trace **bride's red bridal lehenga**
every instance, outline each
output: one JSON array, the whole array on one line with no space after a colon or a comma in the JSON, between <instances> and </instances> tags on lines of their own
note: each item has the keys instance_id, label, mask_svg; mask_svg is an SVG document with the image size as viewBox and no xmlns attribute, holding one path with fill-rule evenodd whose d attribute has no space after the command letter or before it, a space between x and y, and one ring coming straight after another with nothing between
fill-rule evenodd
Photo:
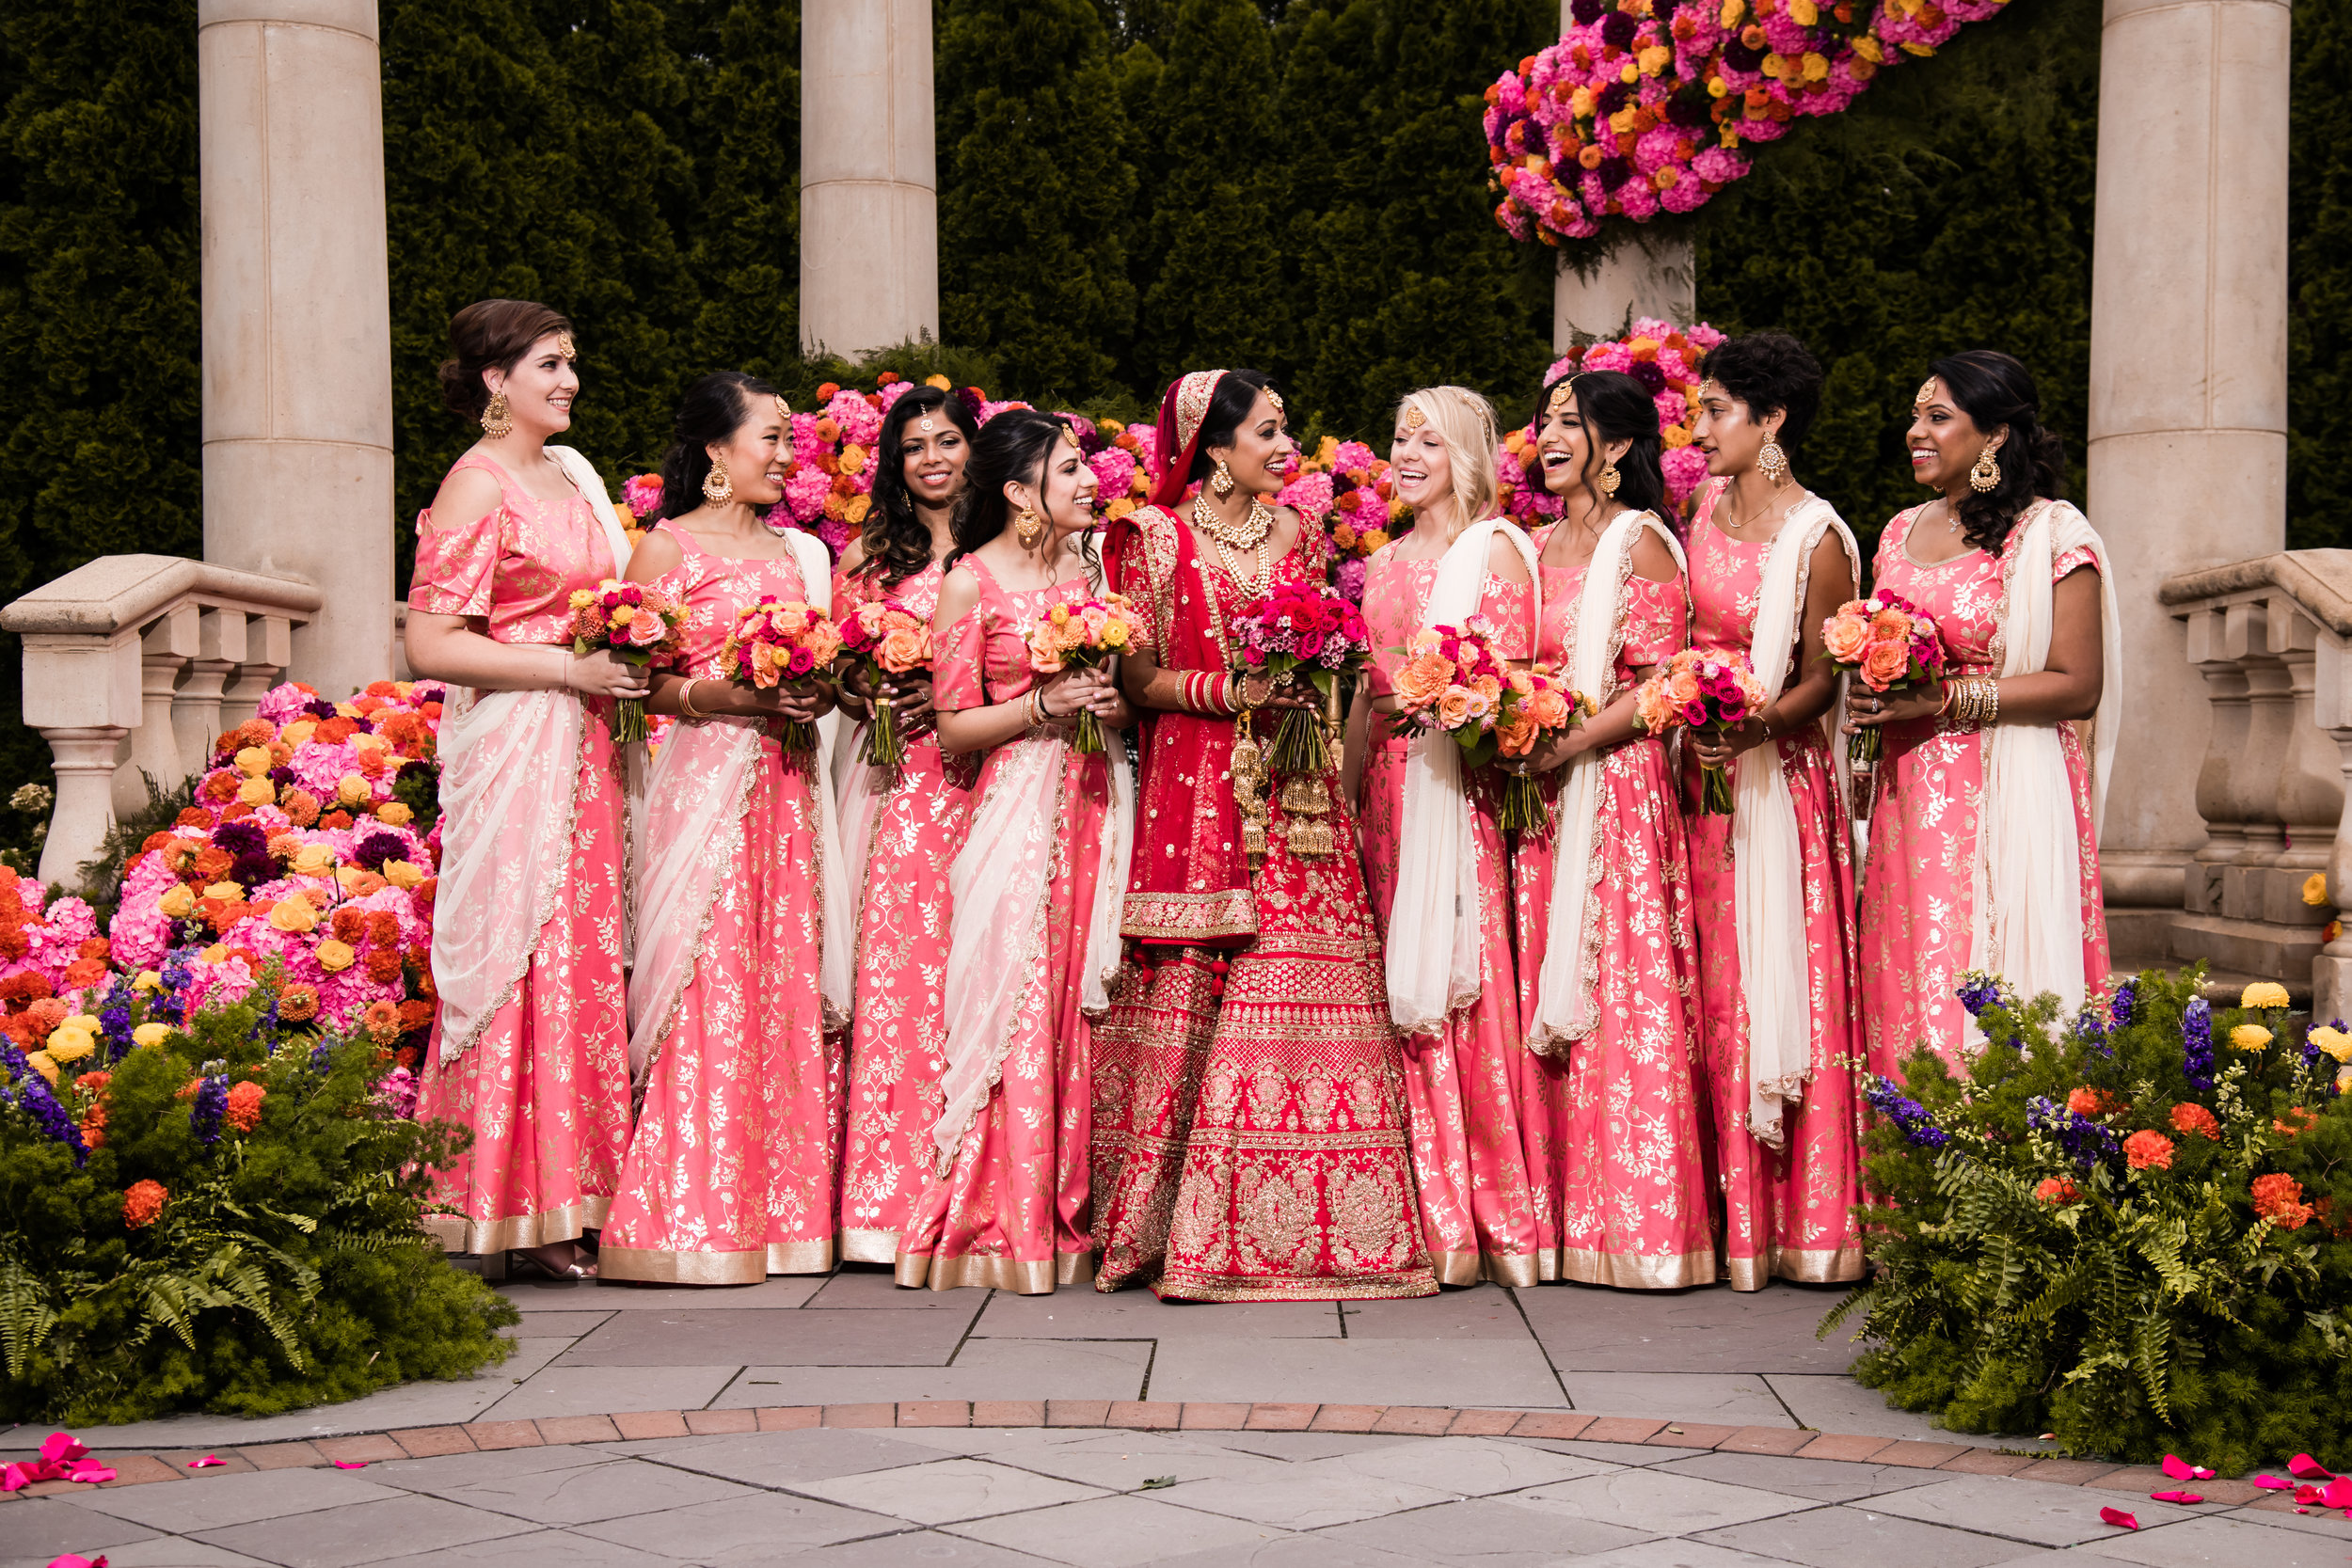
<instances>
[{"instance_id":1,"label":"bride's red bridal lehenga","mask_svg":"<svg viewBox=\"0 0 2352 1568\"><path fill-rule=\"evenodd\" d=\"M1240 582L1196 549L1191 529L1168 508L1181 499L1200 427L1221 372L1194 372L1170 388L1162 409L1158 451L1168 455L1156 501L1116 526L1110 545L1119 589L1142 609L1160 667L1196 674L1186 685L1204 711L1147 713L1136 847L1125 899L1122 931L1136 946L1095 1037L1092 1168L1099 1291L1148 1283L1160 1296L1204 1301L1370 1299L1437 1292L1416 1214L1399 1044L1390 1022L1378 942L1355 854L1353 822L1338 784L1338 744L1323 781L1330 807L1296 846L1278 779L1267 790L1266 853L1251 869L1231 777L1236 721L1222 691L1232 618L1267 585ZM1268 578L1323 581L1327 543L1309 525Z\"/></svg>"}]
</instances>

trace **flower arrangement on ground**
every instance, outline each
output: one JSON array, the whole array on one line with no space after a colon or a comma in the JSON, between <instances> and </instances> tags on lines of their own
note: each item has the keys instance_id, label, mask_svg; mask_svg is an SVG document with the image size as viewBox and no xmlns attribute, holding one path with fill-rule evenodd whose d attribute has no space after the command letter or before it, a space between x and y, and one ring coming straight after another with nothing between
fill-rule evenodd
<instances>
[{"instance_id":1,"label":"flower arrangement on ground","mask_svg":"<svg viewBox=\"0 0 2352 1568\"><path fill-rule=\"evenodd\" d=\"M757 691L814 680L832 664L843 646L842 633L824 610L798 601L787 601L769 596L743 607L721 651L720 662L733 685ZM810 752L816 749L816 725L803 721L778 721L778 738L787 752Z\"/></svg>"},{"instance_id":2,"label":"flower arrangement on ground","mask_svg":"<svg viewBox=\"0 0 2352 1568\"><path fill-rule=\"evenodd\" d=\"M420 1225L429 1201L422 1166L447 1163L464 1134L409 1120L410 1072L367 1031L322 1030L313 991L272 960L241 990L202 984L186 967L79 989L81 1012L55 1020L30 1056L18 1045L39 1028L12 1023L0 1056L0 1417L113 1425L195 1408L253 1416L357 1396L418 1377L463 1378L510 1354L497 1328L518 1319L477 1276L449 1268Z\"/></svg>"},{"instance_id":3,"label":"flower arrangement on ground","mask_svg":"<svg viewBox=\"0 0 2352 1568\"><path fill-rule=\"evenodd\" d=\"M1847 601L1823 625L1824 658L1843 673L1879 694L1906 692L1942 679L1947 659L1934 618L1900 596L1882 592L1867 599ZM1848 738L1849 768L1857 784L1855 814L1867 816L1877 764L1883 752L1883 729L1872 725L1860 730Z\"/></svg>"},{"instance_id":4,"label":"flower arrangement on ground","mask_svg":"<svg viewBox=\"0 0 2352 1568\"><path fill-rule=\"evenodd\" d=\"M1047 676L1070 669L1099 668L1136 644L1141 626L1130 599L1114 594L1073 603L1057 604L1033 626L1027 641L1032 671ZM1104 752L1104 739L1099 721L1090 709L1080 708L1072 747L1080 754Z\"/></svg>"},{"instance_id":5,"label":"flower arrangement on ground","mask_svg":"<svg viewBox=\"0 0 2352 1568\"><path fill-rule=\"evenodd\" d=\"M1504 715L1497 729L1498 755L1509 758L1525 758L1598 711L1595 701L1559 679L1548 665L1538 664L1530 669L1507 671L1503 689ZM1542 831L1549 828L1549 816L1537 778L1523 772L1507 776L1498 815L1499 825L1505 830Z\"/></svg>"},{"instance_id":6,"label":"flower arrangement on ground","mask_svg":"<svg viewBox=\"0 0 2352 1568\"><path fill-rule=\"evenodd\" d=\"M1504 717L1505 666L1492 652L1492 627L1476 616L1459 626L1437 626L1417 632L1403 651L1406 657L1392 684L1397 704L1396 728L1409 735L1438 733L1449 736L1460 750L1463 768L1476 768L1493 760L1499 751L1497 729Z\"/></svg>"},{"instance_id":7,"label":"flower arrangement on ground","mask_svg":"<svg viewBox=\"0 0 2352 1568\"><path fill-rule=\"evenodd\" d=\"M384 681L336 704L298 682L278 686L261 698L256 717L221 736L209 769L194 783L194 801L170 827L149 835L127 859L108 940L115 981L156 995L174 1022L246 993L274 961L284 977L279 1005L287 1022L364 1033L413 1066L434 1014L429 956L438 849L435 746L443 691L435 684ZM30 1045L16 1019L54 1006L91 1013L90 974L66 970L31 974L0 970L0 996L11 1011L0 1027ZM45 920L55 933L28 942L28 958L54 955L62 943L95 937L75 899L57 899Z\"/></svg>"},{"instance_id":8,"label":"flower arrangement on ground","mask_svg":"<svg viewBox=\"0 0 2352 1568\"><path fill-rule=\"evenodd\" d=\"M903 761L904 750L892 702L878 691L884 681L929 670L933 654L930 623L894 597L863 601L839 626L843 652L850 661L873 676L878 694L871 703L872 716L864 744L864 760L871 767L896 768Z\"/></svg>"},{"instance_id":9,"label":"flower arrangement on ground","mask_svg":"<svg viewBox=\"0 0 2352 1568\"><path fill-rule=\"evenodd\" d=\"M1333 590L1311 584L1284 581L1241 609L1233 620L1235 671L1247 675L1271 675L1278 683L1305 684L1321 696L1323 712L1290 707L1283 711L1268 753L1269 765L1277 770L1296 773L1322 773L1327 759L1327 730L1337 727L1342 675L1353 676L1370 662L1369 632L1357 606Z\"/></svg>"},{"instance_id":10,"label":"flower arrangement on ground","mask_svg":"<svg viewBox=\"0 0 2352 1568\"><path fill-rule=\"evenodd\" d=\"M1779 139L1795 118L1832 115L1846 108L1883 68L1932 53L1964 24L1996 15L2007 0L1690 0L1672 6L1653 0L1572 0L1569 24L1558 43L1522 60L1486 90L1485 119L1498 223L1517 239L1549 244L1595 235L1610 214L1645 223L1664 213L1691 213L1749 169L1743 146Z\"/></svg>"},{"instance_id":11,"label":"flower arrangement on ground","mask_svg":"<svg viewBox=\"0 0 2352 1568\"><path fill-rule=\"evenodd\" d=\"M1759 711L1764 702L1764 688L1744 657L1686 647L1673 656L1637 689L1635 724L1646 734L1662 735L1677 725L1719 735L1740 724ZM1724 768L1702 768L1702 814L1730 815L1734 804L1729 776Z\"/></svg>"},{"instance_id":12,"label":"flower arrangement on ground","mask_svg":"<svg viewBox=\"0 0 2352 1568\"><path fill-rule=\"evenodd\" d=\"M1987 1040L1961 1077L1924 1049L1902 1065L1904 1083L1873 1082L1867 1226L1877 1274L1828 1317L1824 1335L1851 1316L1868 1348L1854 1373L1902 1408L1930 1411L1957 1432L2055 1432L2070 1452L2147 1463L2173 1451L2226 1473L2303 1449L2340 1468L2352 1454L2352 1037L2339 1024L2296 1028L2281 986L2249 986L2235 1008L2214 1008L2195 970L2171 979L2149 971L2067 1019L2053 996L2024 1004L1992 976L1963 975L1958 991Z\"/></svg>"},{"instance_id":13,"label":"flower arrangement on ground","mask_svg":"<svg viewBox=\"0 0 2352 1568\"><path fill-rule=\"evenodd\" d=\"M1708 475L1704 454L1691 443L1698 411L1699 366L1707 351L1722 341L1724 335L1704 322L1683 328L1657 318L1638 318L1626 337L1598 340L1553 362L1543 378L1547 386L1571 372L1613 371L1631 375L1650 391L1658 408L1662 450L1661 463L1670 502L1681 512ZM1557 517L1560 502L1543 487L1537 441L1542 415L1540 408L1528 426L1505 435L1500 466L1503 511L1529 529Z\"/></svg>"},{"instance_id":14,"label":"flower arrangement on ground","mask_svg":"<svg viewBox=\"0 0 2352 1568\"><path fill-rule=\"evenodd\" d=\"M574 590L568 601L572 613L572 651L578 657L607 650L624 663L642 669L683 645L684 607L660 589L637 582L607 578L592 589ZM645 740L647 734L644 699L622 698L615 700L608 725L615 741L623 744Z\"/></svg>"}]
</instances>

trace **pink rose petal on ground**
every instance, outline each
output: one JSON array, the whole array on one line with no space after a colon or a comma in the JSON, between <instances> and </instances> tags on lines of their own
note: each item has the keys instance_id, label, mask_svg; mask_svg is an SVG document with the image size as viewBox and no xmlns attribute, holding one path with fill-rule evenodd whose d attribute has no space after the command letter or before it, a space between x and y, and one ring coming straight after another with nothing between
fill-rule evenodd
<instances>
[{"instance_id":1,"label":"pink rose petal on ground","mask_svg":"<svg viewBox=\"0 0 2352 1568\"><path fill-rule=\"evenodd\" d=\"M2299 1453L2291 1460L2288 1467L2290 1474L2299 1480L2313 1481L2326 1481L2334 1479L2333 1473L2321 1465L2308 1453Z\"/></svg>"},{"instance_id":2,"label":"pink rose petal on ground","mask_svg":"<svg viewBox=\"0 0 2352 1568\"><path fill-rule=\"evenodd\" d=\"M187 1468L200 1468L223 1465L226 1462L212 1454L207 1454L199 1459L187 1462Z\"/></svg>"},{"instance_id":3,"label":"pink rose petal on ground","mask_svg":"<svg viewBox=\"0 0 2352 1568\"><path fill-rule=\"evenodd\" d=\"M71 1481L90 1484L101 1484L117 1479L117 1470L97 1461L85 1459L76 1463L65 1479Z\"/></svg>"},{"instance_id":4,"label":"pink rose petal on ground","mask_svg":"<svg viewBox=\"0 0 2352 1568\"><path fill-rule=\"evenodd\" d=\"M331 1462L336 1468L348 1470L366 1467L366 1462L349 1462L337 1461Z\"/></svg>"},{"instance_id":5,"label":"pink rose petal on ground","mask_svg":"<svg viewBox=\"0 0 2352 1568\"><path fill-rule=\"evenodd\" d=\"M2133 1530L2140 1528L2138 1523L2133 1514L2111 1507L2102 1507L2099 1512L2102 1522L2111 1526Z\"/></svg>"},{"instance_id":6,"label":"pink rose petal on ground","mask_svg":"<svg viewBox=\"0 0 2352 1568\"><path fill-rule=\"evenodd\" d=\"M2193 1504L2201 1503L2204 1499L2201 1495L2180 1490L2153 1492L2149 1495L2151 1500L2177 1504Z\"/></svg>"},{"instance_id":7,"label":"pink rose petal on ground","mask_svg":"<svg viewBox=\"0 0 2352 1568\"><path fill-rule=\"evenodd\" d=\"M48 1564L48 1568L108 1568L108 1559L103 1555L93 1560L72 1554L64 1554L55 1559Z\"/></svg>"},{"instance_id":8,"label":"pink rose petal on ground","mask_svg":"<svg viewBox=\"0 0 2352 1568\"><path fill-rule=\"evenodd\" d=\"M52 1463L70 1462L85 1458L88 1452L86 1446L66 1432L56 1432L44 1441L40 1451L43 1460Z\"/></svg>"},{"instance_id":9,"label":"pink rose petal on ground","mask_svg":"<svg viewBox=\"0 0 2352 1568\"><path fill-rule=\"evenodd\" d=\"M2328 1482L2321 1493L2320 1500L2326 1507L2338 1508L2352 1505L2352 1477L2340 1477Z\"/></svg>"},{"instance_id":10,"label":"pink rose petal on ground","mask_svg":"<svg viewBox=\"0 0 2352 1568\"><path fill-rule=\"evenodd\" d=\"M2298 1504L2309 1505L2319 1503L2321 1497L2320 1488L2314 1485L2305 1484L2295 1488L2295 1499Z\"/></svg>"},{"instance_id":11,"label":"pink rose petal on ground","mask_svg":"<svg viewBox=\"0 0 2352 1568\"><path fill-rule=\"evenodd\" d=\"M2292 1489L2294 1483L2290 1481L2266 1474L2252 1477L2252 1484L2261 1489L2277 1491Z\"/></svg>"},{"instance_id":12,"label":"pink rose petal on ground","mask_svg":"<svg viewBox=\"0 0 2352 1568\"><path fill-rule=\"evenodd\" d=\"M2177 1456L2169 1453L2162 1458L2160 1468L2166 1476L2174 1480L2190 1480L2196 1473L2194 1468Z\"/></svg>"}]
</instances>

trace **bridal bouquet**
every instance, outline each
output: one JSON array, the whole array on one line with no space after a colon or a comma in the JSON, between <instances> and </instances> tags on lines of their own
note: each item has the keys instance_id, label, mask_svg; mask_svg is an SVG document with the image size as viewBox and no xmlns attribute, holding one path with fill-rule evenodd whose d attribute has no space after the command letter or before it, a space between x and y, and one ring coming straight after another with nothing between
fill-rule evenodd
<instances>
[{"instance_id":1,"label":"bridal bouquet","mask_svg":"<svg viewBox=\"0 0 2352 1568\"><path fill-rule=\"evenodd\" d=\"M1675 655L1636 690L1636 723L1648 734L1659 735L1677 725L1720 735L1756 716L1764 705L1763 686L1745 658L1687 647ZM1704 768L1701 814L1729 816L1734 808L1729 776L1721 768Z\"/></svg>"},{"instance_id":2,"label":"bridal bouquet","mask_svg":"<svg viewBox=\"0 0 2352 1568\"><path fill-rule=\"evenodd\" d=\"M1051 675L1068 669L1100 668L1134 645L1141 627L1129 599L1113 594L1073 603L1056 604L1034 626L1027 637L1031 667L1039 675ZM1079 711L1073 749L1081 753L1100 753L1106 749L1099 722L1091 710Z\"/></svg>"},{"instance_id":3,"label":"bridal bouquet","mask_svg":"<svg viewBox=\"0 0 2352 1568\"><path fill-rule=\"evenodd\" d=\"M824 610L801 602L766 597L742 609L722 650L721 665L730 682L759 691L811 679L832 662L843 646L843 635ZM809 752L816 749L815 724L803 721L785 721L778 737L785 752Z\"/></svg>"},{"instance_id":4,"label":"bridal bouquet","mask_svg":"<svg viewBox=\"0 0 2352 1568\"><path fill-rule=\"evenodd\" d=\"M1898 595L1881 593L1867 600L1848 601L1823 624L1824 656L1832 665L1877 693L1906 692L1942 679L1948 662L1934 618ZM1883 752L1883 730L1871 725L1848 737L1849 769L1857 781L1870 781ZM1867 814L1867 798L1857 798L1857 811Z\"/></svg>"},{"instance_id":5,"label":"bridal bouquet","mask_svg":"<svg viewBox=\"0 0 2352 1568\"><path fill-rule=\"evenodd\" d=\"M1541 664L1525 671L1508 671L1502 694L1503 715L1496 729L1499 755L1515 758L1525 757L1598 711L1593 700L1570 688ZM1506 779L1498 821L1502 829L1536 830L1548 827L1549 817L1536 777L1517 772Z\"/></svg>"},{"instance_id":6,"label":"bridal bouquet","mask_svg":"<svg viewBox=\"0 0 2352 1568\"><path fill-rule=\"evenodd\" d=\"M1324 699L1325 714L1296 707L1284 710L1271 747L1270 765L1278 770L1319 774L1327 765L1327 727L1337 723L1341 673L1364 669L1370 655L1369 633L1359 609L1340 594L1319 584L1282 582L1241 610L1232 624L1237 641L1232 665L1239 675L1271 675L1279 682L1306 683Z\"/></svg>"},{"instance_id":7,"label":"bridal bouquet","mask_svg":"<svg viewBox=\"0 0 2352 1568\"><path fill-rule=\"evenodd\" d=\"M863 602L845 618L840 626L841 648L874 678L878 690L872 704L873 716L865 741L864 759L871 767L897 767L904 758L904 744L890 699L878 693L881 685L887 680L929 670L932 654L930 624L894 597Z\"/></svg>"},{"instance_id":8,"label":"bridal bouquet","mask_svg":"<svg viewBox=\"0 0 2352 1568\"><path fill-rule=\"evenodd\" d=\"M1497 728L1504 717L1505 667L1491 651L1491 629L1483 619L1473 617L1462 626L1438 626L1417 632L1403 650L1406 657L1392 684L1398 705L1395 727L1410 735L1437 733L1448 736L1462 752L1462 767L1474 768L1493 760L1499 750Z\"/></svg>"},{"instance_id":9,"label":"bridal bouquet","mask_svg":"<svg viewBox=\"0 0 2352 1568\"><path fill-rule=\"evenodd\" d=\"M656 657L675 653L682 642L683 606L659 589L636 582L607 578L592 589L578 589L570 594L572 652L582 657L602 650L611 652L623 662L644 669ZM645 740L647 732L643 699L625 698L617 700L609 726L616 743Z\"/></svg>"}]
</instances>

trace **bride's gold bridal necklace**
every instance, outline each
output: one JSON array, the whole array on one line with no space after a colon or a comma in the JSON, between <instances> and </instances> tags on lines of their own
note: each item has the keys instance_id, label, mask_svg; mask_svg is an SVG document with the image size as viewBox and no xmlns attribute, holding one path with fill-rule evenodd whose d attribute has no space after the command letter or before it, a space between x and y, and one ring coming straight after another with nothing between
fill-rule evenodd
<instances>
[{"instance_id":1,"label":"bride's gold bridal necklace","mask_svg":"<svg viewBox=\"0 0 2352 1568\"><path fill-rule=\"evenodd\" d=\"M1223 564L1235 582L1253 594L1263 594L1270 584L1271 567L1267 546L1276 520L1272 509L1253 496L1245 517L1237 521L1228 521L1209 503L1205 492L1196 496L1192 505L1192 520L1216 544ZM1235 556L1242 552L1254 552L1256 570L1254 577L1245 576L1235 563Z\"/></svg>"}]
</instances>

